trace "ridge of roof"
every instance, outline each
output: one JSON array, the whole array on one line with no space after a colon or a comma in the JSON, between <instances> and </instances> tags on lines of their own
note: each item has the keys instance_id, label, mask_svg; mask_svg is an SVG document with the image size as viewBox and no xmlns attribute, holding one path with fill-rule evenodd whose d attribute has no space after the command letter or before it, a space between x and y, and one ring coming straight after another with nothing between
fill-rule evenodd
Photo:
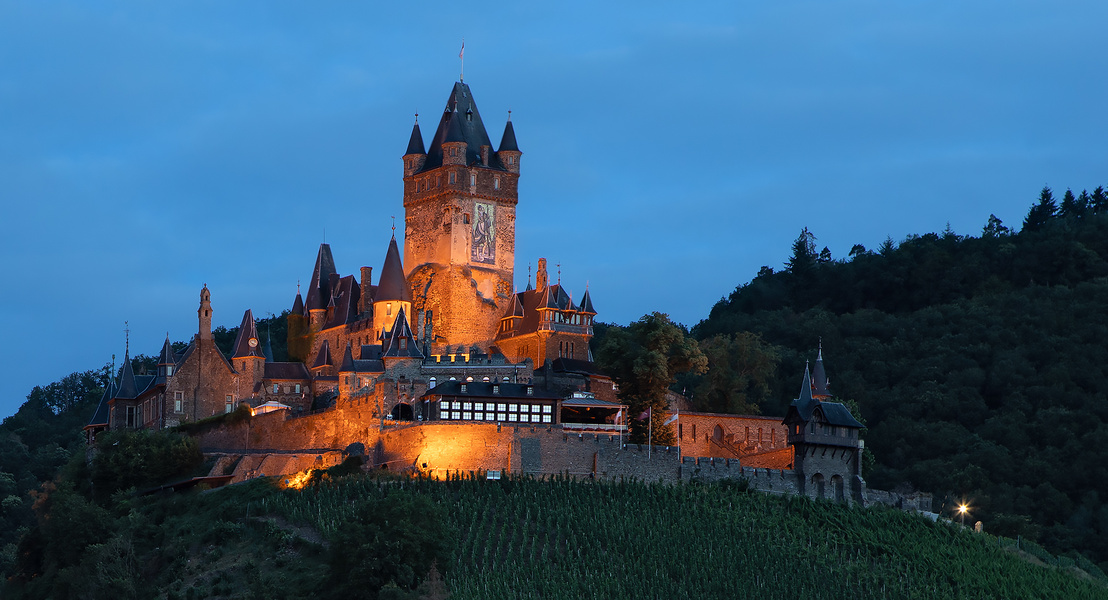
<instances>
[{"instance_id":1,"label":"ridge of roof","mask_svg":"<svg viewBox=\"0 0 1108 600\"><path fill-rule=\"evenodd\" d=\"M312 365L312 369L320 368L334 365L331 356L328 339L324 339L317 353L316 359Z\"/></svg>"},{"instance_id":2,"label":"ridge of roof","mask_svg":"<svg viewBox=\"0 0 1108 600\"><path fill-rule=\"evenodd\" d=\"M352 343L348 341L344 351L344 356L341 364L339 368L339 372L351 372L355 370L352 349Z\"/></svg>"}]
</instances>

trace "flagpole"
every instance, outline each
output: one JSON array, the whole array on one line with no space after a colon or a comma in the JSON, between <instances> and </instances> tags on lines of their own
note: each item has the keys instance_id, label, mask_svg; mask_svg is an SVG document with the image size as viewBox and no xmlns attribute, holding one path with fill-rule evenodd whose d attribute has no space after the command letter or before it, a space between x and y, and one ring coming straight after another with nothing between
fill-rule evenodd
<instances>
[{"instance_id":1,"label":"flagpole","mask_svg":"<svg viewBox=\"0 0 1108 600\"><path fill-rule=\"evenodd\" d=\"M464 38L463 36L461 49L459 54L460 62L461 60L461 65L459 79L460 82L464 82Z\"/></svg>"}]
</instances>

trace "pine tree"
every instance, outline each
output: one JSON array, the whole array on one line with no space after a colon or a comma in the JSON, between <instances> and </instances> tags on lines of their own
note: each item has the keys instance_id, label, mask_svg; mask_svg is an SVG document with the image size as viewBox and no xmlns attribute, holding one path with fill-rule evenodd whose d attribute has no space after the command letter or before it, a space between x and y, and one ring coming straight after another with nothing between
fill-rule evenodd
<instances>
[{"instance_id":1,"label":"pine tree","mask_svg":"<svg viewBox=\"0 0 1108 600\"><path fill-rule=\"evenodd\" d=\"M1044 186L1040 194L1039 202L1031 207L1027 216L1024 221L1022 231L1038 231L1044 228L1049 221L1057 214L1057 206L1049 187Z\"/></svg>"}]
</instances>

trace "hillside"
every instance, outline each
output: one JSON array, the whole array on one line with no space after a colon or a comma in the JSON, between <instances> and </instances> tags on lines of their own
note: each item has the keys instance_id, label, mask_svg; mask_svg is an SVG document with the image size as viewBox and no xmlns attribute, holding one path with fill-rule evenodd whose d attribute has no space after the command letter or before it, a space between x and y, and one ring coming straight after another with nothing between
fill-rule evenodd
<instances>
[{"instance_id":1,"label":"hillside","mask_svg":"<svg viewBox=\"0 0 1108 600\"><path fill-rule=\"evenodd\" d=\"M1093 194L1067 192L1059 205L1045 188L1017 234L992 217L980 236L962 236L949 231L909 237L897 245L889 239L875 252L857 245L846 260L833 260L828 251L816 252L815 235L804 229L785 268L777 273L768 267L717 304L692 333L706 346L738 338L755 340L773 360L761 373L767 392L745 400L766 414L781 414L798 387L805 360L814 358L820 341L835 395L856 402L870 428L865 445L877 462L865 476L875 488L913 487L937 493L947 507L965 497L989 532L1039 540L1057 553L1076 549L1108 565L1108 466L1108 343L1108 197L1100 187ZM711 381L688 383L705 394L713 391Z\"/></svg>"},{"instance_id":2,"label":"hillside","mask_svg":"<svg viewBox=\"0 0 1108 600\"><path fill-rule=\"evenodd\" d=\"M264 479L211 492L127 499L102 508L75 492L55 491L49 514L74 528L65 534L42 521L31 541L39 543L42 570L32 579L26 569L5 588L5 597L111 597L174 598L371 597L480 598L676 598L739 597L754 591L772 597L837 598L918 598L983 597L1094 598L1106 594L1104 575L1088 564L1092 576L1068 563L1062 568L1039 564L988 535L888 509L853 510L827 503L744 492L741 483L678 486L529 479L430 481L357 474L284 491ZM433 575L419 585L434 555L443 580ZM387 586L389 580L420 588L415 595Z\"/></svg>"}]
</instances>

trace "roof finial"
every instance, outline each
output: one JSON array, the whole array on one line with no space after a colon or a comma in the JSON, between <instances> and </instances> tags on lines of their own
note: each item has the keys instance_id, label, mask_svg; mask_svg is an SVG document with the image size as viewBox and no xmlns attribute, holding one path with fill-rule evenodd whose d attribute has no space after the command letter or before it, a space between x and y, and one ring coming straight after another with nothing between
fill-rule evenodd
<instances>
[{"instance_id":1,"label":"roof finial","mask_svg":"<svg viewBox=\"0 0 1108 600\"><path fill-rule=\"evenodd\" d=\"M299 278L297 281L297 294L300 295L301 291L301 284Z\"/></svg>"},{"instance_id":2,"label":"roof finial","mask_svg":"<svg viewBox=\"0 0 1108 600\"><path fill-rule=\"evenodd\" d=\"M459 58L461 62L461 66L459 78L459 82L464 82L464 38L463 36L462 41L461 49L459 53Z\"/></svg>"},{"instance_id":3,"label":"roof finial","mask_svg":"<svg viewBox=\"0 0 1108 600\"><path fill-rule=\"evenodd\" d=\"M419 114L417 111L415 114L415 124L418 125L418 118Z\"/></svg>"},{"instance_id":4,"label":"roof finial","mask_svg":"<svg viewBox=\"0 0 1108 600\"><path fill-rule=\"evenodd\" d=\"M558 283L560 286L560 273L561 275L560 268L560 263L556 263L558 279Z\"/></svg>"},{"instance_id":5,"label":"roof finial","mask_svg":"<svg viewBox=\"0 0 1108 600\"><path fill-rule=\"evenodd\" d=\"M391 216L392 222L392 228L391 226L392 232L392 238L395 239L395 228L396 230L395 223L395 216Z\"/></svg>"},{"instance_id":6,"label":"roof finial","mask_svg":"<svg viewBox=\"0 0 1108 600\"><path fill-rule=\"evenodd\" d=\"M125 320L125 356L129 356L129 322Z\"/></svg>"},{"instance_id":7,"label":"roof finial","mask_svg":"<svg viewBox=\"0 0 1108 600\"><path fill-rule=\"evenodd\" d=\"M818 352L817 361L822 361L822 338L821 336L817 339L819 339L818 344Z\"/></svg>"},{"instance_id":8,"label":"roof finial","mask_svg":"<svg viewBox=\"0 0 1108 600\"><path fill-rule=\"evenodd\" d=\"M532 268L531 263L528 263L528 270L527 283L529 289L531 285Z\"/></svg>"},{"instance_id":9,"label":"roof finial","mask_svg":"<svg viewBox=\"0 0 1108 600\"><path fill-rule=\"evenodd\" d=\"M509 108L508 113L508 122L511 122L511 114L512 112Z\"/></svg>"}]
</instances>

